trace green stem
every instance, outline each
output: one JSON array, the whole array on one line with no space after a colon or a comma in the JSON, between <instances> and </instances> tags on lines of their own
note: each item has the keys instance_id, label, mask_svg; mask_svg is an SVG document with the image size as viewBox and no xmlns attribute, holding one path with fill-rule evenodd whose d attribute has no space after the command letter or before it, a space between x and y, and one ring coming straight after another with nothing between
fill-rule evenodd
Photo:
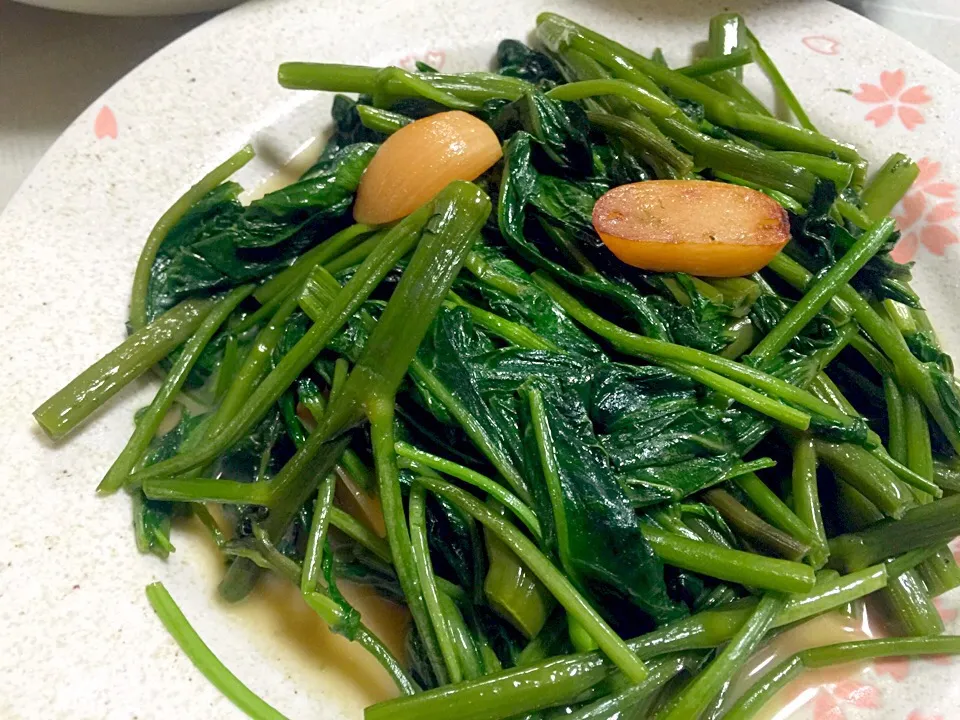
<instances>
[{"instance_id":1,"label":"green stem","mask_svg":"<svg viewBox=\"0 0 960 720\"><path fill-rule=\"evenodd\" d=\"M780 159L775 153L750 146L740 145L712 138L672 118L656 119L656 126L682 148L692 154L697 165L730 174L748 181L786 194L805 204L811 199L818 180L814 173ZM756 115L749 115L753 118L761 118Z\"/></svg>"},{"instance_id":2,"label":"green stem","mask_svg":"<svg viewBox=\"0 0 960 720\"><path fill-rule=\"evenodd\" d=\"M695 78L733 69L742 69L743 66L754 61L749 49L740 49L720 56L703 58L689 65L678 68L675 71L687 76Z\"/></svg>"},{"instance_id":3,"label":"green stem","mask_svg":"<svg viewBox=\"0 0 960 720\"><path fill-rule=\"evenodd\" d=\"M817 477L817 456L812 438L807 434L797 439L793 448L792 489L794 506L798 515L815 536L815 542L809 558L812 565L818 568L825 564L828 554L828 545L820 507Z\"/></svg>"},{"instance_id":4,"label":"green stem","mask_svg":"<svg viewBox=\"0 0 960 720\"><path fill-rule=\"evenodd\" d=\"M830 470L861 493L887 516L900 519L910 502L909 491L901 491L901 486L896 475L886 468L877 456L859 447L848 444L833 443L815 439L814 446L817 455Z\"/></svg>"},{"instance_id":5,"label":"green stem","mask_svg":"<svg viewBox=\"0 0 960 720\"><path fill-rule=\"evenodd\" d=\"M259 287L254 294L254 298L263 305L278 296L300 286L307 278L315 266L321 265L351 249L366 235L375 231L376 227L357 223L341 230L298 257L292 264Z\"/></svg>"},{"instance_id":6,"label":"green stem","mask_svg":"<svg viewBox=\"0 0 960 720\"><path fill-rule=\"evenodd\" d=\"M435 674L445 682L447 675L447 669L440 643L437 638L428 605L425 599L413 543L407 528L407 521L404 509L394 446L394 404L390 401L377 404L369 409L370 425L381 505L393 564L407 604Z\"/></svg>"},{"instance_id":7,"label":"green stem","mask_svg":"<svg viewBox=\"0 0 960 720\"><path fill-rule=\"evenodd\" d=\"M675 147L671 141L653 125L646 127L633 121L605 112L588 111L587 116L592 126L608 134L621 138L627 147L645 161L655 167L659 164L664 165L677 177L682 177L693 171L693 160L683 152Z\"/></svg>"},{"instance_id":8,"label":"green stem","mask_svg":"<svg viewBox=\"0 0 960 720\"><path fill-rule=\"evenodd\" d=\"M251 160L255 154L252 146L247 145L211 171L195 184L163 214L152 229L142 250L136 266L130 304L130 324L134 331L141 330L147 323L147 299L151 275L157 253L170 230L194 204L213 190Z\"/></svg>"},{"instance_id":9,"label":"green stem","mask_svg":"<svg viewBox=\"0 0 960 720\"><path fill-rule=\"evenodd\" d=\"M397 442L395 447L397 455L467 483L485 492L507 508L519 519L520 519L538 540L541 536L541 529L538 519L531 509L512 493L497 482L475 471L451 461L418 449L404 442Z\"/></svg>"},{"instance_id":10,"label":"green stem","mask_svg":"<svg viewBox=\"0 0 960 720\"><path fill-rule=\"evenodd\" d=\"M725 716L725 720L749 720L782 688L805 670L886 657L953 654L960 653L960 636L944 636L936 638L886 638L843 643L802 651L773 668L734 705Z\"/></svg>"},{"instance_id":11,"label":"green stem","mask_svg":"<svg viewBox=\"0 0 960 720\"><path fill-rule=\"evenodd\" d=\"M778 119L755 114L738 111L728 126L743 132L749 137L755 136L771 147L783 150L790 150L832 157L835 156L840 160L858 167L863 161L853 146L842 143L811 130L796 127Z\"/></svg>"},{"instance_id":12,"label":"green stem","mask_svg":"<svg viewBox=\"0 0 960 720\"><path fill-rule=\"evenodd\" d=\"M474 680L485 674L480 652L460 610L452 599L444 593L440 593L439 598L441 607L449 625L457 658L465 679Z\"/></svg>"},{"instance_id":13,"label":"green stem","mask_svg":"<svg viewBox=\"0 0 960 720\"><path fill-rule=\"evenodd\" d=\"M883 381L888 421L888 450L891 456L900 463L908 462L907 449L907 438L904 399L895 379L890 374L884 374Z\"/></svg>"},{"instance_id":14,"label":"green stem","mask_svg":"<svg viewBox=\"0 0 960 720\"><path fill-rule=\"evenodd\" d=\"M666 88L674 95L700 103L709 119L722 124L736 113L736 106L732 100L692 78L658 64L605 37L554 13L541 13L537 19L537 36L549 51L556 53L569 48L584 53L606 67L617 76L641 86L658 85Z\"/></svg>"},{"instance_id":15,"label":"green stem","mask_svg":"<svg viewBox=\"0 0 960 720\"><path fill-rule=\"evenodd\" d=\"M315 503L310 530L301 573L301 593L315 592L322 576L322 558L336 485L336 479L334 475L329 475L321 482Z\"/></svg>"},{"instance_id":16,"label":"green stem","mask_svg":"<svg viewBox=\"0 0 960 720\"><path fill-rule=\"evenodd\" d=\"M392 557L388 544L365 525L338 507L331 506L329 522L331 526L342 532L385 563L392 564Z\"/></svg>"},{"instance_id":17,"label":"green stem","mask_svg":"<svg viewBox=\"0 0 960 720\"><path fill-rule=\"evenodd\" d=\"M906 156L901 153L893 153L874 175L861 194L861 206L864 214L874 222L890 214L915 181L919 174L919 167Z\"/></svg>"},{"instance_id":18,"label":"green stem","mask_svg":"<svg viewBox=\"0 0 960 720\"><path fill-rule=\"evenodd\" d=\"M531 650L515 669L488 676L478 681L428 691L413 698L390 701L373 706L366 711L365 720L446 720L452 716L462 720L505 720L530 711L573 702L585 692L606 677L613 665L599 652L581 653L542 660L540 655L542 644L532 645ZM756 601L747 601L734 608L706 611L672 623L627 643L631 650L645 659L673 652L713 648L730 640L755 611ZM823 613L865 596L886 585L886 566L878 565L863 571L821 582L807 595L792 597L776 618L773 627L783 627ZM566 628L565 622L546 628Z\"/></svg>"},{"instance_id":19,"label":"green stem","mask_svg":"<svg viewBox=\"0 0 960 720\"><path fill-rule=\"evenodd\" d=\"M851 164L820 155L794 151L781 151L774 154L779 158L794 165L804 168L824 179L829 180L835 184L837 189L841 190L849 186L853 179L855 167Z\"/></svg>"},{"instance_id":20,"label":"green stem","mask_svg":"<svg viewBox=\"0 0 960 720\"><path fill-rule=\"evenodd\" d=\"M960 429L954 423L941 402L929 370L911 352L899 330L888 320L879 315L859 293L849 285L844 284L837 288L837 295L853 309L855 318L865 332L893 364L897 379L903 389L916 392L954 449L960 452ZM767 267L791 285L801 290L809 284L812 275L797 262L782 253L774 258ZM866 350L864 344L859 342L854 346L861 350Z\"/></svg>"},{"instance_id":21,"label":"green stem","mask_svg":"<svg viewBox=\"0 0 960 720\"><path fill-rule=\"evenodd\" d=\"M593 653L577 662L571 662L565 656L526 667L521 667L452 686L436 688L411 697L385 701L364 709L364 720L476 720L506 720L528 712L572 702L609 674L610 668L601 655Z\"/></svg>"},{"instance_id":22,"label":"green stem","mask_svg":"<svg viewBox=\"0 0 960 720\"><path fill-rule=\"evenodd\" d=\"M146 586L146 594L150 605L179 647L201 673L228 699L242 711L255 720L286 720L284 716L250 690L231 672L222 663L203 641L193 628L162 583L157 582Z\"/></svg>"},{"instance_id":23,"label":"green stem","mask_svg":"<svg viewBox=\"0 0 960 720\"><path fill-rule=\"evenodd\" d=\"M848 570L855 570L887 558L918 548L948 542L960 533L960 495L953 495L908 510L900 520L879 523L862 531L839 536L830 540L831 556L831 565Z\"/></svg>"},{"instance_id":24,"label":"green stem","mask_svg":"<svg viewBox=\"0 0 960 720\"><path fill-rule=\"evenodd\" d=\"M771 331L750 353L751 358L761 361L769 359L780 352L823 309L840 287L844 285L872 258L888 239L895 229L895 222L889 218L880 221L862 235L848 251L806 292L801 300L797 302Z\"/></svg>"},{"instance_id":25,"label":"green stem","mask_svg":"<svg viewBox=\"0 0 960 720\"><path fill-rule=\"evenodd\" d=\"M811 546L811 552L815 551L819 537L814 528L810 526L753 472L749 472L733 479L732 482L743 492L766 519L770 523L803 543Z\"/></svg>"},{"instance_id":26,"label":"green stem","mask_svg":"<svg viewBox=\"0 0 960 720\"><path fill-rule=\"evenodd\" d=\"M815 132L816 128L782 75L776 65L764 50L756 36L744 25L747 42L755 62L770 81L776 92L783 100L801 126L806 129Z\"/></svg>"},{"instance_id":27,"label":"green stem","mask_svg":"<svg viewBox=\"0 0 960 720\"><path fill-rule=\"evenodd\" d=\"M347 251L331 259L324 264L324 268L332 275L360 264L372 253L374 248L387 236L389 230L382 230L375 233Z\"/></svg>"},{"instance_id":28,"label":"green stem","mask_svg":"<svg viewBox=\"0 0 960 720\"><path fill-rule=\"evenodd\" d=\"M441 606L429 552L426 527L425 492L421 485L415 485L410 489L409 504L409 524L412 555L426 607L443 661L441 674L437 675L438 684L457 683L464 678L455 648L451 628L446 614Z\"/></svg>"},{"instance_id":29,"label":"green stem","mask_svg":"<svg viewBox=\"0 0 960 720\"><path fill-rule=\"evenodd\" d=\"M887 585L879 595L882 604L887 605L888 615L892 615L900 635L922 637L940 635L944 629L943 622L937 609L932 602L916 570L911 570L894 577L890 577Z\"/></svg>"},{"instance_id":30,"label":"green stem","mask_svg":"<svg viewBox=\"0 0 960 720\"><path fill-rule=\"evenodd\" d=\"M741 535L754 541L787 559L797 561L803 558L809 550L810 546L800 542L788 534L767 523L743 505L726 491L720 488L713 488L704 492L703 496L709 504L715 507L728 524Z\"/></svg>"},{"instance_id":31,"label":"green stem","mask_svg":"<svg viewBox=\"0 0 960 720\"><path fill-rule=\"evenodd\" d=\"M360 623L355 636L353 640L371 654L388 673L394 681L399 691L405 696L412 696L419 692L420 688L408 677L401 664L373 632ZM331 627L336 627L342 625L344 618L343 609L337 602L324 593L318 592L311 592L303 595L305 602L312 609Z\"/></svg>"},{"instance_id":32,"label":"green stem","mask_svg":"<svg viewBox=\"0 0 960 720\"><path fill-rule=\"evenodd\" d=\"M667 712L661 716L661 720L687 720L698 717L707 708L722 686L740 667L755 650L785 605L785 597L775 593L769 593L761 599L754 613L731 640L718 657L687 686L676 700L671 703Z\"/></svg>"},{"instance_id":33,"label":"green stem","mask_svg":"<svg viewBox=\"0 0 960 720\"><path fill-rule=\"evenodd\" d=\"M708 49L709 55L714 57L728 55L741 50L747 46L746 27L741 16L735 13L725 12L712 16L709 23L708 40ZM742 67L736 67L731 75L742 81L743 73Z\"/></svg>"},{"instance_id":34,"label":"green stem","mask_svg":"<svg viewBox=\"0 0 960 720\"><path fill-rule=\"evenodd\" d=\"M620 352L644 358L653 362L676 361L676 367L693 368L697 367L735 381L752 385L778 398L843 424L850 424L854 420L803 389L748 365L692 348L662 341L630 332L608 321L588 308L544 273L535 271L532 278L565 312L582 325L605 339ZM726 391L739 400L739 391L726 385Z\"/></svg>"},{"instance_id":35,"label":"green stem","mask_svg":"<svg viewBox=\"0 0 960 720\"><path fill-rule=\"evenodd\" d=\"M695 659L688 654L672 658L654 661L650 665L650 673L646 679L640 683L630 685L619 691L577 710L572 714L564 716L569 720L607 720L630 716L628 713L639 704L651 697L660 690L671 680L685 670L695 669Z\"/></svg>"},{"instance_id":36,"label":"green stem","mask_svg":"<svg viewBox=\"0 0 960 720\"><path fill-rule=\"evenodd\" d=\"M918 566L918 571L931 597L936 597L955 588L960 586L960 569L949 546L940 546L923 563Z\"/></svg>"},{"instance_id":37,"label":"green stem","mask_svg":"<svg viewBox=\"0 0 960 720\"><path fill-rule=\"evenodd\" d=\"M148 467L134 476L134 482L154 478L175 476L207 464L242 439L313 360L381 282L383 278L418 241L423 227L432 212L432 204L428 204L410 215L395 226L335 297L322 321L315 323L260 384L226 426L202 448L175 457Z\"/></svg>"},{"instance_id":38,"label":"green stem","mask_svg":"<svg viewBox=\"0 0 960 720\"><path fill-rule=\"evenodd\" d=\"M408 124L412 122L411 118L401 114L363 104L357 104L356 109L362 124L369 129L389 135L397 131Z\"/></svg>"},{"instance_id":39,"label":"green stem","mask_svg":"<svg viewBox=\"0 0 960 720\"><path fill-rule=\"evenodd\" d=\"M450 306L465 308L475 324L513 344L526 349L560 352L560 348L550 341L543 338L524 325L506 319L501 316L478 307L467 302L453 292L449 293Z\"/></svg>"},{"instance_id":40,"label":"green stem","mask_svg":"<svg viewBox=\"0 0 960 720\"><path fill-rule=\"evenodd\" d=\"M815 585L815 575L811 568L800 563L761 556L753 553L719 547L708 543L695 541L662 531L649 525L643 525L643 534L656 554L667 564L716 578L752 587L785 592L807 592Z\"/></svg>"},{"instance_id":41,"label":"green stem","mask_svg":"<svg viewBox=\"0 0 960 720\"><path fill-rule=\"evenodd\" d=\"M927 415L922 403L915 393L908 393L903 397L904 415L904 428L906 436L907 466L913 471L933 482L933 462L931 442Z\"/></svg>"},{"instance_id":42,"label":"green stem","mask_svg":"<svg viewBox=\"0 0 960 720\"><path fill-rule=\"evenodd\" d=\"M410 365L410 373L437 398L448 412L453 416L472 442L486 457L507 482L522 502L531 498L524 477L514 466L505 448L490 443L484 428L459 400L421 361L415 358Z\"/></svg>"},{"instance_id":43,"label":"green stem","mask_svg":"<svg viewBox=\"0 0 960 720\"><path fill-rule=\"evenodd\" d=\"M297 297L291 294L281 305L265 327L257 335L241 367L235 375L226 395L212 417L207 433L210 438L216 437L227 425L244 405L251 393L268 369L272 355L284 332L287 320L297 307Z\"/></svg>"},{"instance_id":44,"label":"green stem","mask_svg":"<svg viewBox=\"0 0 960 720\"><path fill-rule=\"evenodd\" d=\"M528 82L515 78L479 72L450 75L439 73L413 74L396 67L380 68L339 64L289 62L279 65L278 80L282 87L337 92L353 92L372 95L376 106L388 105L397 98L422 97L451 108L476 111L486 101L499 98L515 100L532 87Z\"/></svg>"},{"instance_id":45,"label":"green stem","mask_svg":"<svg viewBox=\"0 0 960 720\"><path fill-rule=\"evenodd\" d=\"M623 80L609 79L600 79L596 80L587 80L559 85L547 92L547 96L555 100L574 101L604 95L617 95L638 105L651 115L657 117L669 117L680 111L675 104L637 85Z\"/></svg>"},{"instance_id":46,"label":"green stem","mask_svg":"<svg viewBox=\"0 0 960 720\"><path fill-rule=\"evenodd\" d=\"M37 422L50 438L58 440L82 423L87 417L124 387L156 364L193 335L214 306L214 300L187 299L129 336L119 345L80 374L36 409L33 414Z\"/></svg>"},{"instance_id":47,"label":"green stem","mask_svg":"<svg viewBox=\"0 0 960 720\"><path fill-rule=\"evenodd\" d=\"M507 620L527 638L535 637L543 627L551 610L555 605L552 597L512 551L505 546L494 533L485 530L484 537L488 561L488 567L483 586L484 596L492 609Z\"/></svg>"},{"instance_id":48,"label":"green stem","mask_svg":"<svg viewBox=\"0 0 960 720\"><path fill-rule=\"evenodd\" d=\"M125 484L134 468L146 452L160 425L201 353L220 326L234 310L238 304L252 293L253 285L247 285L233 290L216 304L184 347L173 367L167 375L151 404L138 420L136 427L125 447L107 472L97 489L101 493L113 493Z\"/></svg>"},{"instance_id":49,"label":"green stem","mask_svg":"<svg viewBox=\"0 0 960 720\"><path fill-rule=\"evenodd\" d=\"M543 555L533 542L515 527L495 514L470 495L450 484L436 478L420 477L417 481L422 483L431 491L443 497L480 522L509 547L540 580L566 610L590 635L607 656L632 680L639 683L646 675L646 668L640 659L632 653L621 638L617 635L563 574L556 569L547 557Z\"/></svg>"},{"instance_id":50,"label":"green stem","mask_svg":"<svg viewBox=\"0 0 960 720\"><path fill-rule=\"evenodd\" d=\"M807 430L810 426L811 419L809 414L745 387L737 382L705 368L680 362L660 359L658 364L692 378L705 386L717 391L758 412L765 415L787 427L802 431Z\"/></svg>"}]
</instances>

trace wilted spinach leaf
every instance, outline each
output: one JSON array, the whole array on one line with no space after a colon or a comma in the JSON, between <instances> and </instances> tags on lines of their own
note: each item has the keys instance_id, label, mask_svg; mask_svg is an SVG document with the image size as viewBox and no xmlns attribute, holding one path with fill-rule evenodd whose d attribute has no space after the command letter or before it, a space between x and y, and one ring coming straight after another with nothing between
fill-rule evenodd
<instances>
[{"instance_id":1,"label":"wilted spinach leaf","mask_svg":"<svg viewBox=\"0 0 960 720\"><path fill-rule=\"evenodd\" d=\"M550 58L541 52L532 49L520 41L511 39L503 39L498 46L496 56L496 64L499 73L506 76L515 77L534 83L543 84L559 84L564 82L563 76Z\"/></svg>"},{"instance_id":2,"label":"wilted spinach leaf","mask_svg":"<svg viewBox=\"0 0 960 720\"><path fill-rule=\"evenodd\" d=\"M616 477L587 413L587 405L580 393L589 394L589 385L579 383L569 386L541 378L531 378L519 393L526 402L535 390L542 401L542 413L535 413L528 402L521 403L521 422L536 512L544 527L544 543L558 556L571 578L595 598L610 620L622 628L636 632L635 612L624 612L626 604L639 609L657 625L683 615L685 610L670 599L665 584L662 565L643 537L638 519ZM544 442L539 442L533 424L546 428Z\"/></svg>"},{"instance_id":3,"label":"wilted spinach leaf","mask_svg":"<svg viewBox=\"0 0 960 720\"><path fill-rule=\"evenodd\" d=\"M360 177L376 150L376 145L362 143L346 147L314 166L296 183L268 195L244 208L238 200L241 187L232 181L217 187L193 206L169 232L158 250L152 270L147 299L148 319L152 319L187 296L206 294L263 277L285 266L306 249L339 228L346 221Z\"/></svg>"},{"instance_id":4,"label":"wilted spinach leaf","mask_svg":"<svg viewBox=\"0 0 960 720\"><path fill-rule=\"evenodd\" d=\"M519 131L529 133L537 142L536 148L544 155L544 162L584 178L593 172L593 152L589 138L590 126L585 112L575 103L553 100L538 92L528 92L516 101L504 105L492 119L490 125L502 140L506 140Z\"/></svg>"}]
</instances>

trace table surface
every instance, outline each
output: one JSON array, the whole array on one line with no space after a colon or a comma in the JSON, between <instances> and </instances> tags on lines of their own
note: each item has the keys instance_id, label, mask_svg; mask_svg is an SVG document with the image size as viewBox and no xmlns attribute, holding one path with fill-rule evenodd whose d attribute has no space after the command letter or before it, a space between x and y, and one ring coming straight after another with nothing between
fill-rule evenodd
<instances>
[{"instance_id":1,"label":"table surface","mask_svg":"<svg viewBox=\"0 0 960 720\"><path fill-rule=\"evenodd\" d=\"M57 12L0 0L0 210L49 146L83 109L125 74L162 47L207 19L210 14L160 18L110 18ZM960 71L960 43L953 42L960 31L960 2L956 0L836 0L886 26Z\"/></svg>"}]
</instances>

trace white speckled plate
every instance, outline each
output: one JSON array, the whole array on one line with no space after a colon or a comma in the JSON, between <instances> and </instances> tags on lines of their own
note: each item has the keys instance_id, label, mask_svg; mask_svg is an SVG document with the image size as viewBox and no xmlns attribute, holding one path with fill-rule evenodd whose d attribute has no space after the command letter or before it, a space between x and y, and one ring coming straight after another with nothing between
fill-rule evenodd
<instances>
[{"instance_id":1,"label":"white speckled plate","mask_svg":"<svg viewBox=\"0 0 960 720\"><path fill-rule=\"evenodd\" d=\"M776 2L772 0L554 0L448 0L437 7L413 0L334 1L249 2L207 23L150 59L95 102L58 140L0 217L0 474L4 504L0 546L0 718L225 718L239 715L192 667L150 612L142 590L147 583L162 578L207 642L246 683L291 717L360 717L360 707L389 693L386 679L342 640L302 624L303 610L293 601L278 611L261 598L252 609L222 608L214 598L219 572L204 541L182 528L173 539L179 550L166 562L138 555L132 541L127 497L97 499L92 490L129 435L133 410L146 402L152 388L148 379L123 393L82 430L55 448L34 426L30 413L48 395L123 338L131 274L145 236L160 213L205 171L253 138L260 155L239 177L248 187L265 178L325 127L330 98L284 90L275 83L277 63L295 59L409 65L415 57L452 71L486 66L500 37L525 37L540 9L556 9L644 51L661 45L672 63L688 62L692 45L705 37L707 17L732 5L743 12L824 132L857 143L875 165L895 149L919 159L924 172L898 212L905 233L897 257L917 260L917 286L950 347L960 350L960 323L956 314L959 222L954 198L960 178L960 77L916 48L842 9L823 2ZM799 717L928 720L960 717L960 669L942 660L891 663L828 679ZM958 596L941 599L941 612L955 633Z\"/></svg>"}]
</instances>

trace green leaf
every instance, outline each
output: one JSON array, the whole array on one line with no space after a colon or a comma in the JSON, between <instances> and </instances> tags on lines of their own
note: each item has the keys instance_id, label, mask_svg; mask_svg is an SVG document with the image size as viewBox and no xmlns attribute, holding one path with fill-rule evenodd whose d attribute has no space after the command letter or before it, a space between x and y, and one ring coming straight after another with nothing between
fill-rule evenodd
<instances>
[{"instance_id":1,"label":"green leaf","mask_svg":"<svg viewBox=\"0 0 960 720\"><path fill-rule=\"evenodd\" d=\"M520 41L509 39L503 39L498 46L496 56L497 71L502 75L519 78L540 85L564 82L563 77L551 59L543 53L533 50Z\"/></svg>"},{"instance_id":2,"label":"green leaf","mask_svg":"<svg viewBox=\"0 0 960 720\"><path fill-rule=\"evenodd\" d=\"M532 378L521 388L521 422L535 508L543 524L545 545L558 556L572 580L591 596L611 622L623 632L634 632L643 627L636 619L636 608L658 625L683 615L684 609L671 600L667 592L661 564L643 537L637 516L631 507L588 415L588 407L583 396L589 392L589 385L559 382L555 379ZM534 392L542 403L542 414L529 400Z\"/></svg>"},{"instance_id":3,"label":"green leaf","mask_svg":"<svg viewBox=\"0 0 960 720\"><path fill-rule=\"evenodd\" d=\"M264 277L286 266L305 250L341 227L346 221L360 177L376 150L376 145L360 144L344 148L312 168L296 183L267 195L245 207L239 203L240 186L233 182L220 185L195 204L169 232L157 252L149 284L147 303L148 319L152 319L187 296L202 295Z\"/></svg>"}]
</instances>

